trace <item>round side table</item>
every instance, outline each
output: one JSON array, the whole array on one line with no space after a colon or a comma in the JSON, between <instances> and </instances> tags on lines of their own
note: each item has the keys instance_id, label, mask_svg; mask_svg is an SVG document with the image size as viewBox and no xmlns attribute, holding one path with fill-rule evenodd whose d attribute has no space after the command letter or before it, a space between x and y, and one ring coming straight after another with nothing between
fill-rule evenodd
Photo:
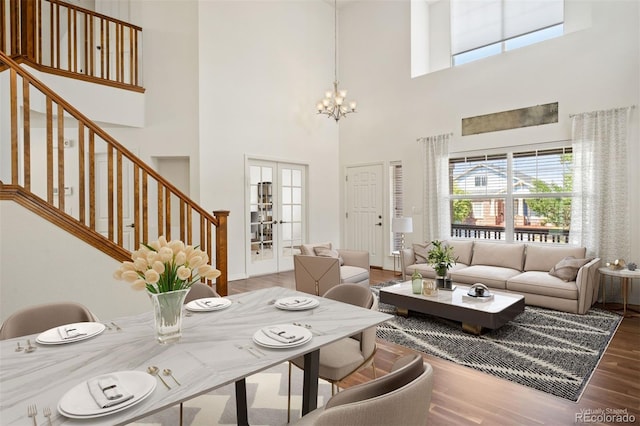
<instances>
[{"instance_id":1,"label":"round side table","mask_svg":"<svg viewBox=\"0 0 640 426\"><path fill-rule=\"evenodd\" d=\"M597 270L601 273L601 280L603 292L603 307L606 303L606 282L602 283L606 278L604 277L609 277L611 283L614 277L620 278L620 282L622 287L623 301L623 316L626 316L628 295L629 287L632 283L634 278L636 279L640 279L640 270L631 271L625 268L614 270L607 267L601 267Z\"/></svg>"}]
</instances>

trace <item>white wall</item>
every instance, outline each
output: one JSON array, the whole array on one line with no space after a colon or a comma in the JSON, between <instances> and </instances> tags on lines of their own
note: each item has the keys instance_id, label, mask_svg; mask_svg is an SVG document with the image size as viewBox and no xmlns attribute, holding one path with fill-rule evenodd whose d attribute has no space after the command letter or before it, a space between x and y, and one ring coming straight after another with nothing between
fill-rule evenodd
<instances>
[{"instance_id":1,"label":"white wall","mask_svg":"<svg viewBox=\"0 0 640 426\"><path fill-rule=\"evenodd\" d=\"M131 22L142 27L142 69L145 92L145 127L141 129L130 129L105 125L105 129L120 142L135 152L148 164L153 164L153 157L175 157L186 156L196 160L199 152L198 119L198 34L197 21L198 5L196 0L132 0L129 8ZM198 161L190 161L191 173L190 186L192 198L198 201L199 187L199 176Z\"/></svg>"},{"instance_id":2,"label":"white wall","mask_svg":"<svg viewBox=\"0 0 640 426\"><path fill-rule=\"evenodd\" d=\"M381 160L402 160L405 181L405 207L414 217L414 232L407 235L407 244L422 240L422 170L418 137L453 132L452 152L486 149L570 139L570 114L640 104L639 30L639 3L624 1L591 1L592 27L559 38L458 67L439 71L411 80L410 47L410 1L351 2L341 13L342 34L340 41L341 79L359 101L359 115L348 119L340 128L340 160L342 173L345 166ZM461 137L461 118L559 101L560 123L541 126ZM637 212L639 208L640 176L636 162L640 155L640 143L638 139L638 107L633 112L633 128L629 159L629 212ZM631 239L633 243L631 259L640 261L640 224L632 219Z\"/></svg>"},{"instance_id":3,"label":"white wall","mask_svg":"<svg viewBox=\"0 0 640 426\"><path fill-rule=\"evenodd\" d=\"M106 320L151 310L151 304L146 293L132 290L129 284L123 281L117 281L112 278L113 272L119 267L119 263L50 223L11 201L0 201L0 257L2 264L0 271L0 321L22 307L43 303L59 301L74 301L84 304L102 320Z\"/></svg>"},{"instance_id":4,"label":"white wall","mask_svg":"<svg viewBox=\"0 0 640 426\"><path fill-rule=\"evenodd\" d=\"M333 9L328 3L315 1L201 1L199 10L200 152L200 200L205 209L229 209L229 276L231 280L244 277L249 227L245 213L245 161L247 157L308 164L309 178L309 241L328 240L339 242L339 222L337 189L339 176L338 167L337 127L334 121L315 115L315 105L332 83L333 73Z\"/></svg>"}]
</instances>

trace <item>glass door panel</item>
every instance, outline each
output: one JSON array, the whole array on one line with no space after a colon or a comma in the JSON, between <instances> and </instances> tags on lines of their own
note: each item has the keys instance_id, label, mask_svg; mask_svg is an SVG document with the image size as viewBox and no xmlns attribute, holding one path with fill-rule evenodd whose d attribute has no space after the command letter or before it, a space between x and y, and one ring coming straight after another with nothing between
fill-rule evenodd
<instances>
[{"instance_id":1,"label":"glass door panel","mask_svg":"<svg viewBox=\"0 0 640 426\"><path fill-rule=\"evenodd\" d=\"M300 253L300 249L305 234L304 219L306 166L266 161L249 160L249 178L248 197L249 247L248 274L253 275L264 274L293 269L293 256Z\"/></svg>"},{"instance_id":2,"label":"glass door panel","mask_svg":"<svg viewBox=\"0 0 640 426\"><path fill-rule=\"evenodd\" d=\"M250 167L250 233L251 255L251 263L256 262L274 259L273 234L274 223L273 214L273 168L269 166L265 166L256 165Z\"/></svg>"}]
</instances>

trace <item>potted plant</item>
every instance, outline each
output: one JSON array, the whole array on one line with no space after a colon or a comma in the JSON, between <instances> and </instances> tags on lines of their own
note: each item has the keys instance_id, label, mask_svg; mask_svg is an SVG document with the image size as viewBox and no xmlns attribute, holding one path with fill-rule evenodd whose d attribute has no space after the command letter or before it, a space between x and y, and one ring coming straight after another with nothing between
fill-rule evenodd
<instances>
[{"instance_id":1,"label":"potted plant","mask_svg":"<svg viewBox=\"0 0 640 426\"><path fill-rule=\"evenodd\" d=\"M447 275L448 269L452 267L456 262L453 251L453 247L445 245L442 241L436 240L431 242L432 248L429 250L427 260L429 265L434 268L437 276L436 279L439 287L446 288L451 288L451 284L450 279L447 279Z\"/></svg>"}]
</instances>

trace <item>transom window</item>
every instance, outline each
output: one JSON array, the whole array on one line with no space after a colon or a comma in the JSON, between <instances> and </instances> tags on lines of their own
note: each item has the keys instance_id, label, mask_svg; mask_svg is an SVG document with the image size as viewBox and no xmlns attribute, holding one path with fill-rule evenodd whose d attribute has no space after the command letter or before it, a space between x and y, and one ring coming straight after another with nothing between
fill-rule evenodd
<instances>
[{"instance_id":1,"label":"transom window","mask_svg":"<svg viewBox=\"0 0 640 426\"><path fill-rule=\"evenodd\" d=\"M451 0L450 20L451 24L451 49L453 65L459 65L563 35L564 9L564 0Z\"/></svg>"},{"instance_id":2,"label":"transom window","mask_svg":"<svg viewBox=\"0 0 640 426\"><path fill-rule=\"evenodd\" d=\"M553 149L511 152L505 154L474 156L461 156L449 158L449 167L451 215L451 236L457 238L488 239L510 241L529 241L567 243L571 221L572 174L573 157L570 146Z\"/></svg>"}]
</instances>

